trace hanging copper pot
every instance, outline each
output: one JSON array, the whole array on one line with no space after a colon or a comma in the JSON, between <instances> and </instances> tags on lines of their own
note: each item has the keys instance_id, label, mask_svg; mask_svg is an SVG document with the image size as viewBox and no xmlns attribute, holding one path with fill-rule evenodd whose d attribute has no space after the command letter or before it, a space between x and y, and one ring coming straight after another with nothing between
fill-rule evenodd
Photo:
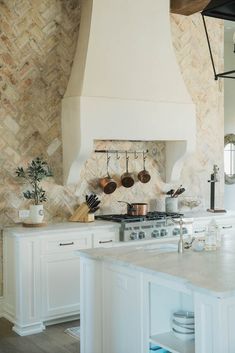
<instances>
[{"instance_id":1,"label":"hanging copper pot","mask_svg":"<svg viewBox=\"0 0 235 353\"><path fill-rule=\"evenodd\" d=\"M126 171L125 173L121 175L121 183L124 187L129 188L133 186L135 181L134 182L134 178L132 174L128 172L129 157L126 151Z\"/></svg>"},{"instance_id":2,"label":"hanging copper pot","mask_svg":"<svg viewBox=\"0 0 235 353\"><path fill-rule=\"evenodd\" d=\"M145 165L146 159L145 153L143 151L143 170L138 173L138 178L141 183L148 183L150 181L151 177L150 173L145 169Z\"/></svg>"},{"instance_id":3,"label":"hanging copper pot","mask_svg":"<svg viewBox=\"0 0 235 353\"><path fill-rule=\"evenodd\" d=\"M103 190L105 194L109 194L113 193L116 189L117 187L117 183L111 177L109 173L109 165L110 157L107 152L107 176L99 179L99 184Z\"/></svg>"}]
</instances>

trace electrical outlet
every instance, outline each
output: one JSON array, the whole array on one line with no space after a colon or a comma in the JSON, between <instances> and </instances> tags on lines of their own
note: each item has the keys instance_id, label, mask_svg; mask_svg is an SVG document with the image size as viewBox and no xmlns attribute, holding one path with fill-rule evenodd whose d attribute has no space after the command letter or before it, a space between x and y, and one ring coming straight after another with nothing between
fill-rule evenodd
<instances>
[{"instance_id":1,"label":"electrical outlet","mask_svg":"<svg viewBox=\"0 0 235 353\"><path fill-rule=\"evenodd\" d=\"M25 219L29 217L29 210L19 210L18 214L20 219Z\"/></svg>"}]
</instances>

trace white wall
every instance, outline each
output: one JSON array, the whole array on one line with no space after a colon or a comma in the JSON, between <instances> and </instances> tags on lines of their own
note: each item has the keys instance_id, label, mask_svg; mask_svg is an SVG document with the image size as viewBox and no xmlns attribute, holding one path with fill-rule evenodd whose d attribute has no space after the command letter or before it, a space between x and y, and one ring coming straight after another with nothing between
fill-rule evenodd
<instances>
[{"instance_id":1,"label":"white wall","mask_svg":"<svg viewBox=\"0 0 235 353\"><path fill-rule=\"evenodd\" d=\"M231 79L224 79L224 83L225 95L224 99L225 119L224 127L225 131L225 135L231 133L235 134L235 80ZM235 69L235 53L234 55L233 50L232 35L230 42L225 41L224 52L225 50L225 70L230 70ZM225 209L231 209L235 210L235 184L229 185L225 184L224 201Z\"/></svg>"}]
</instances>

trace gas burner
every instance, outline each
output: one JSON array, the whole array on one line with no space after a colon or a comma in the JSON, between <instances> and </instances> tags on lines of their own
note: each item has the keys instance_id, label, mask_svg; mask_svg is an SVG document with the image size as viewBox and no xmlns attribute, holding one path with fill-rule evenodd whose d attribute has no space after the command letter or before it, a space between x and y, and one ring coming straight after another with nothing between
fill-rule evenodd
<instances>
[{"instance_id":1,"label":"gas burner","mask_svg":"<svg viewBox=\"0 0 235 353\"><path fill-rule=\"evenodd\" d=\"M149 221L156 220L165 220L168 218L179 218L183 216L183 214L177 213L158 212L154 211L155 212L148 212L146 216L132 216L125 214L117 214L99 215L94 218L104 220L122 223L137 222Z\"/></svg>"},{"instance_id":2,"label":"gas burner","mask_svg":"<svg viewBox=\"0 0 235 353\"><path fill-rule=\"evenodd\" d=\"M98 219L120 223L120 240L123 241L150 240L156 239L157 240L162 239L168 237L174 237L179 236L179 231L178 226L174 224L173 219L182 217L184 214L177 213L155 212L150 212L145 216L130 216L126 214L112 214L95 216L97 220ZM185 235L189 234L192 231L188 225L184 230Z\"/></svg>"},{"instance_id":3,"label":"gas burner","mask_svg":"<svg viewBox=\"0 0 235 353\"><path fill-rule=\"evenodd\" d=\"M137 222L144 221L146 217L144 216L132 216L125 214L112 214L108 215L99 215L95 216L96 219L100 219L103 220L116 222L121 223Z\"/></svg>"}]
</instances>

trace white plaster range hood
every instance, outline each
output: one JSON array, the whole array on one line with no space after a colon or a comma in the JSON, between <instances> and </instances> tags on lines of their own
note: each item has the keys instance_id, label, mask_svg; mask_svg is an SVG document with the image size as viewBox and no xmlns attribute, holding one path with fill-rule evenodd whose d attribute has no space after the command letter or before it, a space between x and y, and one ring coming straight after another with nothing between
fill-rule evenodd
<instances>
[{"instance_id":1,"label":"white plaster range hood","mask_svg":"<svg viewBox=\"0 0 235 353\"><path fill-rule=\"evenodd\" d=\"M79 172L85 161L92 152L94 140L138 140L149 141L162 140L167 141L167 164L166 169L167 179L178 179L182 164L185 156L194 150L196 130L195 123L195 108L184 84L176 59L172 43L169 13L169 0L84 0L82 6L82 13L80 30L77 48L71 75L65 96L62 103L62 126L64 173L65 183L75 183L79 178Z\"/></svg>"}]
</instances>

